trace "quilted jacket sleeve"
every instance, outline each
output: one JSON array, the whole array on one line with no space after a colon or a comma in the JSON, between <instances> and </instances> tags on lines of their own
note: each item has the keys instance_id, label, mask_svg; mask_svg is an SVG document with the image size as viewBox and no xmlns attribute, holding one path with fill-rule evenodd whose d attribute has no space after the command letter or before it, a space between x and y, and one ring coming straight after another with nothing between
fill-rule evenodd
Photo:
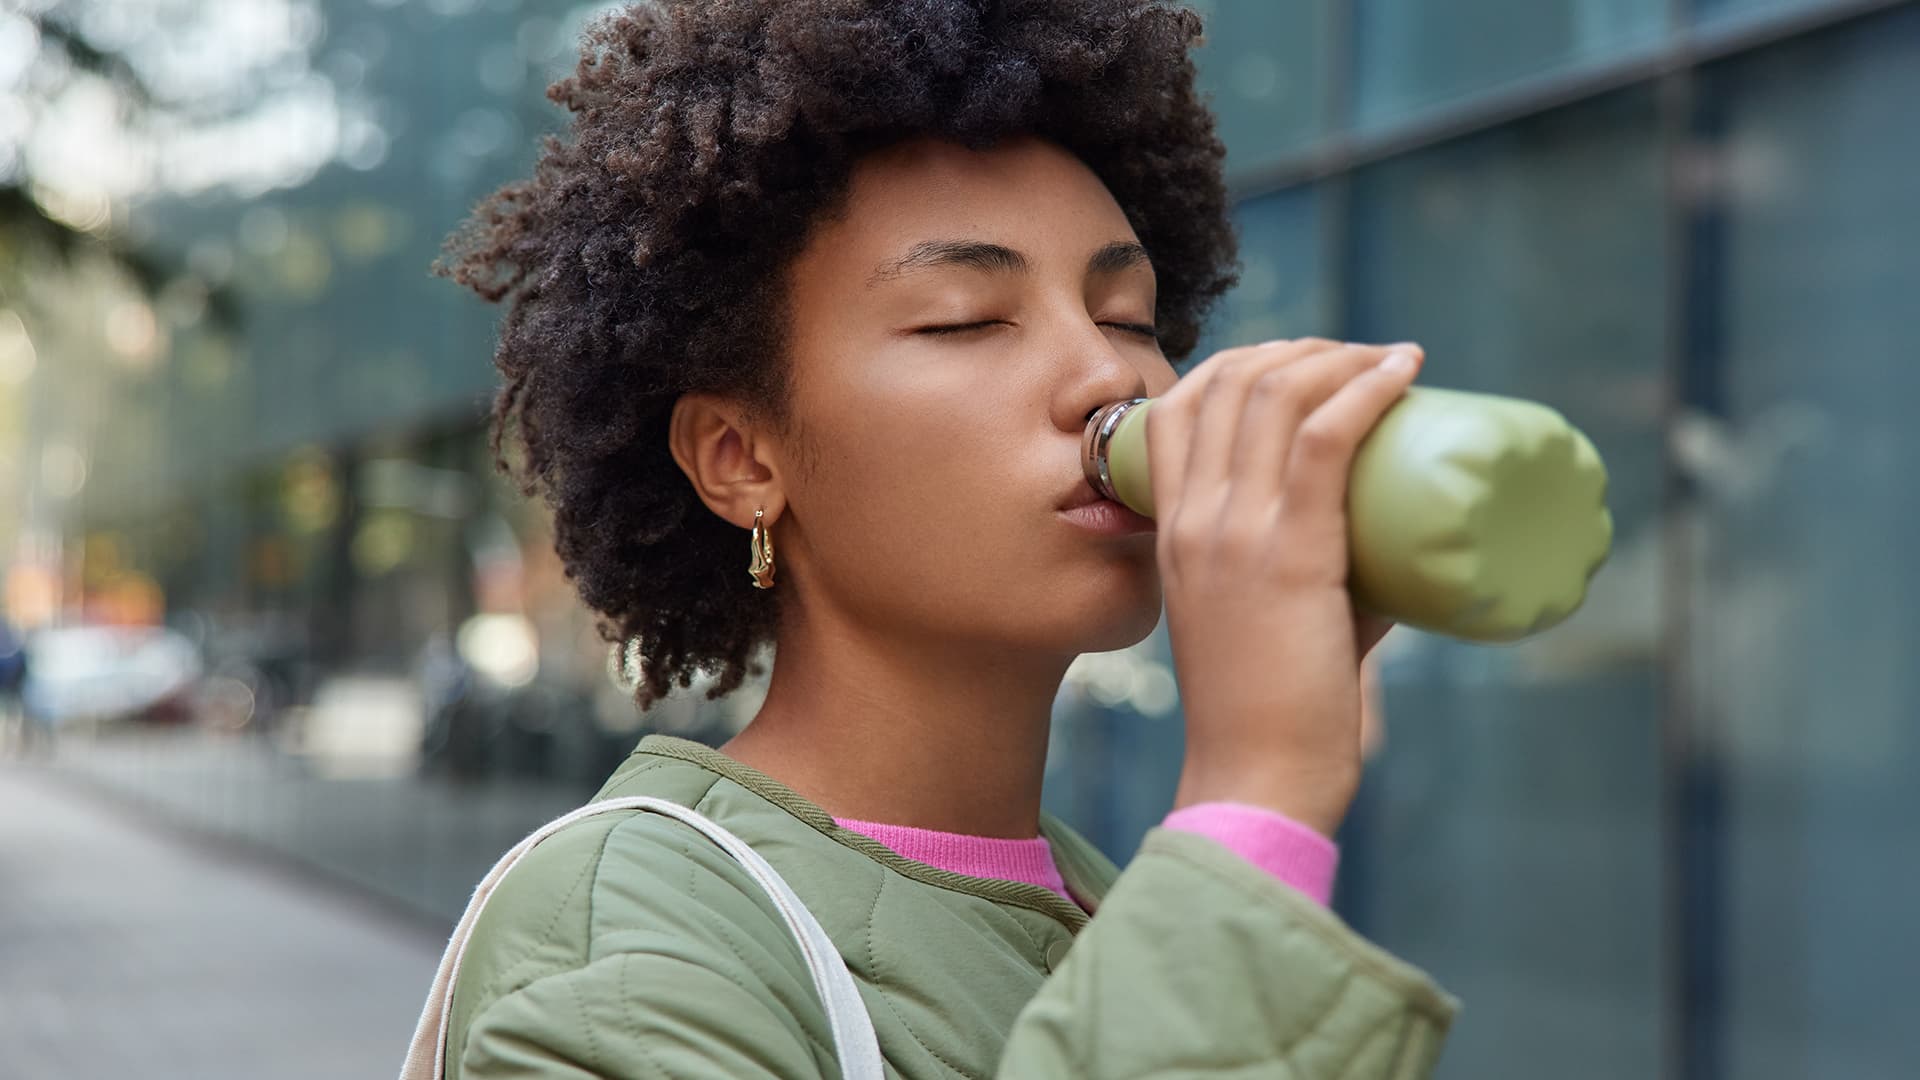
<instances>
[{"instance_id":1,"label":"quilted jacket sleeve","mask_svg":"<svg viewBox=\"0 0 1920 1080\"><path fill-rule=\"evenodd\" d=\"M1423 974L1361 939L1335 916L1207 837L1157 828L1114 884L1058 969L1019 1013L996 1074L1008 1080L1158 1080L1259 1075L1296 1080L1408 1080L1429 1075L1457 1005ZM601 880L583 914L592 923L633 928L584 934L590 952L521 977L502 975L515 989L485 1003L467 1024L453 1072L462 1080L521 1078L804 1078L837 1076L827 1023L797 949L725 857L693 840L665 844L646 841L672 826L657 818L615 830L610 843L628 845L627 863L648 868L630 882Z\"/></svg>"},{"instance_id":2,"label":"quilted jacket sleeve","mask_svg":"<svg viewBox=\"0 0 1920 1080\"><path fill-rule=\"evenodd\" d=\"M1021 1014L1004 1054L999 1075L1008 1078L1095 1077L1107 1080L1259 1075L1294 1080L1409 1080L1430 1075L1458 1004L1424 974L1365 941L1328 912L1208 838L1156 828L1117 881L1061 966Z\"/></svg>"}]
</instances>

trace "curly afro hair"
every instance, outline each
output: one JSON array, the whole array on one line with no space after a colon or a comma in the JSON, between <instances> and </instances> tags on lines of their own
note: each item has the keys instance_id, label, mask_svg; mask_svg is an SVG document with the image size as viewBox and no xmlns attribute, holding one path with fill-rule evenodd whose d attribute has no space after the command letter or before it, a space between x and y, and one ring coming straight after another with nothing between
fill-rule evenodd
<instances>
[{"instance_id":1,"label":"curly afro hair","mask_svg":"<svg viewBox=\"0 0 1920 1080\"><path fill-rule=\"evenodd\" d=\"M718 698L759 673L753 654L772 640L780 594L751 587L743 531L708 511L670 455L667 431L673 404L684 391L720 392L741 403L756 420L786 431L782 274L807 241L810 224L841 206L858 156L899 139L934 135L980 150L1014 134L1044 137L1077 155L1110 189L1154 262L1163 352L1178 361L1193 351L1206 310L1234 281L1235 253L1214 119L1196 90L1189 48L1201 39L1199 16L1163 0L650 0L602 17L586 30L576 71L546 91L573 114L569 141L546 135L532 178L500 187L449 238L433 270L506 307L493 360L504 379L493 404L491 446L496 467L552 506L556 551L607 642L624 642L640 663L634 702L643 710L701 671L718 676L707 697ZM524 449L517 473L501 449L511 425Z\"/></svg>"}]
</instances>

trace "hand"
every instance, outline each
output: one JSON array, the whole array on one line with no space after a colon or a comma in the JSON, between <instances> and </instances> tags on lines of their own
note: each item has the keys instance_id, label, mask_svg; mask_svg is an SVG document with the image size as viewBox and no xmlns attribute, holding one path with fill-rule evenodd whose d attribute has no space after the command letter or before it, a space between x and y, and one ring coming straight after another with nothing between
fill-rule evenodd
<instances>
[{"instance_id":1,"label":"hand","mask_svg":"<svg viewBox=\"0 0 1920 1080\"><path fill-rule=\"evenodd\" d=\"M1353 457L1360 443L1412 382L1425 356L1417 346L1363 346L1307 338L1226 350L1203 361L1146 413L1150 480L1160 512L1156 553L1163 583L1170 643L1187 719L1187 756L1175 806L1224 800L1269 807L1332 836L1347 813L1362 773L1360 663L1392 625L1356 612L1346 588L1349 566L1346 495ZM1390 356L1405 357L1406 365L1382 364Z\"/></svg>"}]
</instances>

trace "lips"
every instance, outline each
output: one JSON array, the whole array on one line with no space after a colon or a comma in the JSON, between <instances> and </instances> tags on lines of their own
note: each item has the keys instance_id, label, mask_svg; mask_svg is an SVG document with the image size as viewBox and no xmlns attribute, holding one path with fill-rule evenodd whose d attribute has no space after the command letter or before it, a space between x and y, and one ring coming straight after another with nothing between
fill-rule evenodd
<instances>
[{"instance_id":1,"label":"lips","mask_svg":"<svg viewBox=\"0 0 1920 1080\"><path fill-rule=\"evenodd\" d=\"M1112 536L1128 536L1156 532L1156 522L1137 513L1118 502L1100 498L1088 504L1059 512L1062 519L1093 533Z\"/></svg>"}]
</instances>

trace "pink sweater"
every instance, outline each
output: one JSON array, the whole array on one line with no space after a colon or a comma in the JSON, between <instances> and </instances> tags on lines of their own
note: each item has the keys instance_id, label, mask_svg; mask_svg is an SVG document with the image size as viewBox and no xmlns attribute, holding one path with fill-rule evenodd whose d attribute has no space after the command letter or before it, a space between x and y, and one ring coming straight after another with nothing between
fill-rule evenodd
<instances>
[{"instance_id":1,"label":"pink sweater","mask_svg":"<svg viewBox=\"0 0 1920 1080\"><path fill-rule=\"evenodd\" d=\"M1165 827L1209 837L1323 906L1329 902L1338 861L1338 847L1316 831L1277 812L1245 804L1213 802L1173 811L1162 823ZM907 858L964 875L1016 881L1041 886L1071 899L1044 836L1027 839L1001 839L837 818L840 826L867 836Z\"/></svg>"}]
</instances>

